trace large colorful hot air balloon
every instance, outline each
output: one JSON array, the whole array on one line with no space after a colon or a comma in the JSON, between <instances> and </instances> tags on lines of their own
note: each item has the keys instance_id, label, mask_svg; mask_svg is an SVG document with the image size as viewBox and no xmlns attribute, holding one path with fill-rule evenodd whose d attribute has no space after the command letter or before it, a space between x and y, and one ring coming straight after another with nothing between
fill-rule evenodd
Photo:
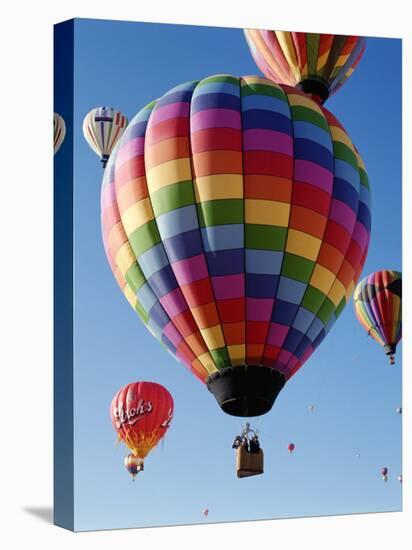
<instances>
[{"instance_id":1,"label":"large colorful hot air balloon","mask_svg":"<svg viewBox=\"0 0 412 550\"><path fill-rule=\"evenodd\" d=\"M245 29L245 35L252 55L257 65L266 77L280 84L286 84L298 87L321 103L338 90L352 73L363 55L365 47L365 38L356 36L262 30Z\"/></svg>"},{"instance_id":2,"label":"large colorful hot air balloon","mask_svg":"<svg viewBox=\"0 0 412 550\"><path fill-rule=\"evenodd\" d=\"M99 107L90 111L86 116L83 122L83 133L87 142L95 153L100 157L104 169L110 155L118 140L119 140L128 124L127 118L121 112L109 107Z\"/></svg>"},{"instance_id":3,"label":"large colorful hot air balloon","mask_svg":"<svg viewBox=\"0 0 412 550\"><path fill-rule=\"evenodd\" d=\"M363 279L356 287L353 298L356 316L368 334L374 338L384 349L385 353L389 356L391 364L394 364L394 356L396 352L396 347L402 336L402 276L400 272L389 270L383 270L371 274Z\"/></svg>"},{"instance_id":4,"label":"large colorful hot air balloon","mask_svg":"<svg viewBox=\"0 0 412 550\"><path fill-rule=\"evenodd\" d=\"M173 416L174 406L172 396L164 387L156 383L143 381L129 384L119 390L112 401L110 409L112 423L118 435L118 439L126 444L133 454L126 457L125 464L130 473L136 475L137 471L143 469L143 460L165 435Z\"/></svg>"},{"instance_id":5,"label":"large colorful hot air balloon","mask_svg":"<svg viewBox=\"0 0 412 550\"><path fill-rule=\"evenodd\" d=\"M66 132L66 127L64 119L58 113L54 113L53 123L54 137L54 154L56 154L60 148L64 140Z\"/></svg>"},{"instance_id":6,"label":"large colorful hot air balloon","mask_svg":"<svg viewBox=\"0 0 412 550\"><path fill-rule=\"evenodd\" d=\"M131 122L110 159L103 179L101 199L103 240L109 263L125 296L152 333L180 361L211 390L224 411L235 416L255 416L268 412L286 381L304 364L328 333L349 300L366 258L370 233L369 184L362 160L339 120L300 91L262 78L219 75L179 85L141 110Z\"/></svg>"}]
</instances>

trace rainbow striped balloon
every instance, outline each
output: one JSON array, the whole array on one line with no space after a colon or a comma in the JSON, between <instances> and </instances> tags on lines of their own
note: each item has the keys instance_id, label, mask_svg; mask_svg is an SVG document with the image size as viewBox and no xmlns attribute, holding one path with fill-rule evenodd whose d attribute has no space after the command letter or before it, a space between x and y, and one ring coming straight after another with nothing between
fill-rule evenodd
<instances>
[{"instance_id":1,"label":"rainbow striped balloon","mask_svg":"<svg viewBox=\"0 0 412 550\"><path fill-rule=\"evenodd\" d=\"M263 78L219 75L179 85L141 110L131 122L111 156L103 179L101 201L103 242L109 262L122 291L152 333L198 378L207 383L218 373L253 366L278 375L280 387L302 366L328 333L352 294L366 257L370 234L369 185L363 162L345 130L334 116L296 89L278 85Z\"/></svg>"},{"instance_id":2,"label":"rainbow striped balloon","mask_svg":"<svg viewBox=\"0 0 412 550\"><path fill-rule=\"evenodd\" d=\"M257 65L266 77L276 82L300 87L304 92L311 94L314 99L321 103L338 90L353 72L360 60L365 49L366 41L364 37L354 36L263 30L244 29L245 35L252 55Z\"/></svg>"},{"instance_id":3,"label":"rainbow striped balloon","mask_svg":"<svg viewBox=\"0 0 412 550\"><path fill-rule=\"evenodd\" d=\"M385 353L389 356L391 365L394 364L394 355L396 352L396 347L402 336L402 276L400 272L391 270L384 270L373 273L361 280L355 290L353 299L356 316L369 335L373 337L384 349Z\"/></svg>"}]
</instances>

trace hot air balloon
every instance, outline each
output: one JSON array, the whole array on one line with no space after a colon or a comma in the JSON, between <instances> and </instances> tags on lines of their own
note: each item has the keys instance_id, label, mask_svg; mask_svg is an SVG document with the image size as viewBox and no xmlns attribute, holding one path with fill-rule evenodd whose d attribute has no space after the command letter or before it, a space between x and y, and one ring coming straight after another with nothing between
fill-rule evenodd
<instances>
[{"instance_id":1,"label":"hot air balloon","mask_svg":"<svg viewBox=\"0 0 412 550\"><path fill-rule=\"evenodd\" d=\"M295 449L295 445L294 443L290 443L287 448L290 455L291 454L292 454Z\"/></svg>"},{"instance_id":2,"label":"hot air balloon","mask_svg":"<svg viewBox=\"0 0 412 550\"><path fill-rule=\"evenodd\" d=\"M387 482L388 476L388 468L384 467L381 469L381 473L382 479L386 482Z\"/></svg>"},{"instance_id":3,"label":"hot air balloon","mask_svg":"<svg viewBox=\"0 0 412 550\"><path fill-rule=\"evenodd\" d=\"M398 480L402 485L403 479L402 474L400 474L397 479L398 479Z\"/></svg>"},{"instance_id":4,"label":"hot air balloon","mask_svg":"<svg viewBox=\"0 0 412 550\"><path fill-rule=\"evenodd\" d=\"M86 116L83 122L83 133L87 142L95 153L100 157L104 169L110 155L117 142L122 135L128 123L127 118L121 112L109 107L98 107L90 111Z\"/></svg>"},{"instance_id":5,"label":"hot air balloon","mask_svg":"<svg viewBox=\"0 0 412 550\"><path fill-rule=\"evenodd\" d=\"M396 411L398 414L402 414L402 407L397 407Z\"/></svg>"},{"instance_id":6,"label":"hot air balloon","mask_svg":"<svg viewBox=\"0 0 412 550\"><path fill-rule=\"evenodd\" d=\"M102 234L108 262L125 296L153 335L206 386L226 413L241 417L258 416L268 412L286 381L298 371L324 339L349 300L362 269L368 249L370 227L369 184L361 157L336 117L298 90L278 85L263 78L220 75L182 84L142 109L133 119L109 160L103 179L101 197Z\"/></svg>"},{"instance_id":7,"label":"hot air balloon","mask_svg":"<svg viewBox=\"0 0 412 550\"><path fill-rule=\"evenodd\" d=\"M360 281L355 290L353 298L356 316L366 331L371 336L383 347L385 352L390 357L390 364L394 364L394 356L396 352L396 347L402 336L402 276L400 272L389 270L374 272Z\"/></svg>"},{"instance_id":8,"label":"hot air balloon","mask_svg":"<svg viewBox=\"0 0 412 550\"><path fill-rule=\"evenodd\" d=\"M209 511L206 507L206 509L204 509L202 513L203 513L204 517L207 517L209 512Z\"/></svg>"},{"instance_id":9,"label":"hot air balloon","mask_svg":"<svg viewBox=\"0 0 412 550\"><path fill-rule=\"evenodd\" d=\"M357 457L359 460L360 456L360 453L356 453L355 457L356 455L356 459Z\"/></svg>"},{"instance_id":10,"label":"hot air balloon","mask_svg":"<svg viewBox=\"0 0 412 550\"><path fill-rule=\"evenodd\" d=\"M141 459L136 456L132 453L131 453L125 457L125 467L132 477L134 482L136 476L139 472L143 470L143 463Z\"/></svg>"},{"instance_id":11,"label":"hot air balloon","mask_svg":"<svg viewBox=\"0 0 412 550\"><path fill-rule=\"evenodd\" d=\"M64 140L66 132L66 126L63 118L58 113L54 113L53 123L54 135L54 155L59 150Z\"/></svg>"},{"instance_id":12,"label":"hot air balloon","mask_svg":"<svg viewBox=\"0 0 412 550\"><path fill-rule=\"evenodd\" d=\"M314 405L312 404L310 405L309 406L309 410L312 411L315 409Z\"/></svg>"},{"instance_id":13,"label":"hot air balloon","mask_svg":"<svg viewBox=\"0 0 412 550\"><path fill-rule=\"evenodd\" d=\"M119 390L112 401L110 409L112 423L118 435L118 440L123 441L133 453L126 458L125 465L132 475L134 470L139 471L143 469L144 460L147 455L165 435L172 419L174 406L172 396L164 387L157 383L144 381L129 384Z\"/></svg>"},{"instance_id":14,"label":"hot air balloon","mask_svg":"<svg viewBox=\"0 0 412 550\"><path fill-rule=\"evenodd\" d=\"M285 84L298 87L313 98L316 102L322 103L339 89L352 73L363 55L366 41L363 37L353 36L311 33L245 29L245 35L253 58L259 68L267 78L279 84Z\"/></svg>"}]
</instances>

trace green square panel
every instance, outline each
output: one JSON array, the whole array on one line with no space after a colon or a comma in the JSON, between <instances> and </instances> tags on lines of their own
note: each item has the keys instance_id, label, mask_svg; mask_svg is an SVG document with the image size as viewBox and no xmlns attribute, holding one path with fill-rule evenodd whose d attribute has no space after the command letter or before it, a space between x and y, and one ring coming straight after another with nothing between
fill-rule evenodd
<instances>
[{"instance_id":1,"label":"green square panel","mask_svg":"<svg viewBox=\"0 0 412 550\"><path fill-rule=\"evenodd\" d=\"M136 293L146 280L139 266L134 262L128 270L125 276L127 282L131 288L134 293Z\"/></svg>"},{"instance_id":2,"label":"green square panel","mask_svg":"<svg viewBox=\"0 0 412 550\"><path fill-rule=\"evenodd\" d=\"M215 363L217 368L220 369L231 366L231 364L229 356L226 347L221 347L223 348L213 349L215 350L210 350L210 353Z\"/></svg>"},{"instance_id":3,"label":"green square panel","mask_svg":"<svg viewBox=\"0 0 412 550\"><path fill-rule=\"evenodd\" d=\"M197 204L197 209L200 227L207 227L219 225L234 224L244 223L244 203L243 199L223 199L221 200L208 201Z\"/></svg>"},{"instance_id":4,"label":"green square panel","mask_svg":"<svg viewBox=\"0 0 412 550\"><path fill-rule=\"evenodd\" d=\"M319 311L318 311L317 315L325 325L326 325L330 318L333 313L334 313L335 309L333 302L326 297Z\"/></svg>"},{"instance_id":5,"label":"green square panel","mask_svg":"<svg viewBox=\"0 0 412 550\"><path fill-rule=\"evenodd\" d=\"M145 311L140 303L137 303L135 308L136 310L136 311L146 326L149 320L149 316L147 312Z\"/></svg>"},{"instance_id":6,"label":"green square panel","mask_svg":"<svg viewBox=\"0 0 412 550\"><path fill-rule=\"evenodd\" d=\"M341 301L339 303L336 309L335 313L336 319L340 315L345 307L346 303L346 299L344 296Z\"/></svg>"},{"instance_id":7,"label":"green square panel","mask_svg":"<svg viewBox=\"0 0 412 550\"><path fill-rule=\"evenodd\" d=\"M136 257L139 257L142 253L161 242L160 236L158 230L155 220L151 220L134 231L129 237L129 242Z\"/></svg>"},{"instance_id":8,"label":"green square panel","mask_svg":"<svg viewBox=\"0 0 412 550\"><path fill-rule=\"evenodd\" d=\"M251 249L264 250L283 251L285 248L287 228L253 224L245 224L245 248Z\"/></svg>"},{"instance_id":9,"label":"green square panel","mask_svg":"<svg viewBox=\"0 0 412 550\"><path fill-rule=\"evenodd\" d=\"M191 181L185 181L164 187L152 194L150 198L154 212L156 217L168 212L194 203L195 201L193 186L193 182Z\"/></svg>"},{"instance_id":10,"label":"green square panel","mask_svg":"<svg viewBox=\"0 0 412 550\"><path fill-rule=\"evenodd\" d=\"M314 268L315 262L309 260L305 258L288 253L285 253L282 268L281 274L292 279L308 283L311 277Z\"/></svg>"},{"instance_id":11,"label":"green square panel","mask_svg":"<svg viewBox=\"0 0 412 550\"><path fill-rule=\"evenodd\" d=\"M316 288L310 285L308 285L303 298L302 305L313 313L317 313L323 302L325 298L325 294Z\"/></svg>"}]
</instances>

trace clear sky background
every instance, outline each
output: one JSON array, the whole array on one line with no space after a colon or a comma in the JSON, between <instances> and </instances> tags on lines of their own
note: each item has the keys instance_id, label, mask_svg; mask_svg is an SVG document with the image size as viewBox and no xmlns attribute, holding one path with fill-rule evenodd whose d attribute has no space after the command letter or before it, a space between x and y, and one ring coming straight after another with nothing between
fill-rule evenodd
<instances>
[{"instance_id":1,"label":"clear sky background","mask_svg":"<svg viewBox=\"0 0 412 550\"><path fill-rule=\"evenodd\" d=\"M74 119L75 205L75 526L77 530L102 529L401 510L401 485L396 478L401 472L401 417L395 410L401 403L401 344L398 349L396 366L390 368L382 349L365 334L355 317L352 304L348 305L325 340L305 365L285 386L270 413L251 423L259 427L265 458L265 475L237 480L232 442L243 420L225 415L205 387L170 356L147 331L118 288L105 257L100 232L100 187L103 168L82 137L82 122L86 113L95 106L110 105L122 111L130 120L140 108L179 83L219 73L238 75L260 74L251 57L241 29L233 29L88 20L75 21L75 115ZM368 38L365 54L354 74L326 105L342 122L365 161L372 189L372 236L363 276L379 269L401 269L401 40ZM111 399L120 387L137 379L160 382L172 393L175 403L175 417L164 442L147 457L144 472L133 483L122 462L128 451L123 445L115 446L116 436L108 416ZM70 154L63 145L54 161L64 163ZM384 465L390 470L388 483L381 481L380 470ZM297 448L291 457L286 448L293 441ZM210 509L206 520L201 513L204 508Z\"/></svg>"}]
</instances>

